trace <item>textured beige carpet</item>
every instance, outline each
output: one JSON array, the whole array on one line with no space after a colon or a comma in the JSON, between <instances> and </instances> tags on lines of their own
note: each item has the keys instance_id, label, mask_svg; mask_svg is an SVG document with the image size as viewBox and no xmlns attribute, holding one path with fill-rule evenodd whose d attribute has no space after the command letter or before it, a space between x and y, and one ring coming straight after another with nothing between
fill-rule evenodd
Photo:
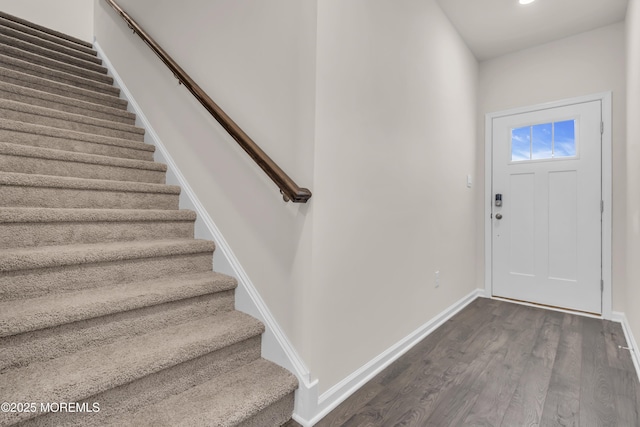
<instances>
[{"instance_id":1,"label":"textured beige carpet","mask_svg":"<svg viewBox=\"0 0 640 427\"><path fill-rule=\"evenodd\" d=\"M235 279L212 271L213 242L193 239L195 212L178 209L180 187L165 185L166 166L153 161L154 147L144 143L144 130L135 126L135 115L131 113L91 45L0 12L0 402L9 402L0 412L0 425L49 426L278 426L290 420L297 381L291 373L260 357L261 336L265 327L254 318L234 310Z\"/></svg>"}]
</instances>

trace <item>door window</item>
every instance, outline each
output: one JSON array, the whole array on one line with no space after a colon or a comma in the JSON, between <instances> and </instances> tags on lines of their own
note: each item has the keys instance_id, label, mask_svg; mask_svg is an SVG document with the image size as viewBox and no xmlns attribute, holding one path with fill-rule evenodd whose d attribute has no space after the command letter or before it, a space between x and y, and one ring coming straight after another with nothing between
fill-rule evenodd
<instances>
[{"instance_id":1,"label":"door window","mask_svg":"<svg viewBox=\"0 0 640 427\"><path fill-rule=\"evenodd\" d=\"M564 159L577 156L576 128L576 119L547 123L543 123L511 129L511 162L517 162L537 160Z\"/></svg>"}]
</instances>

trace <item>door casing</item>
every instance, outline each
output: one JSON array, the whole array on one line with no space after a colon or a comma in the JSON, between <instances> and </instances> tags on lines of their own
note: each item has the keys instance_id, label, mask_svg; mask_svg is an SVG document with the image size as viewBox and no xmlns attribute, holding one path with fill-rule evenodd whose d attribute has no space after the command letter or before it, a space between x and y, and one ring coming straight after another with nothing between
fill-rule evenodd
<instances>
[{"instance_id":1,"label":"door casing","mask_svg":"<svg viewBox=\"0 0 640 427\"><path fill-rule=\"evenodd\" d=\"M604 204L604 210L602 216L602 276L603 281L602 308L602 318L612 319L612 178L612 91L572 98L530 106L489 113L485 115L485 176L484 209L483 216L484 220L485 254L485 293L488 297L492 296L492 231L491 227L492 199L493 194L492 183L493 166L492 162L493 142L493 120L500 117L565 106L573 104L600 100L602 104L602 119L604 126L602 136L602 197Z\"/></svg>"}]
</instances>

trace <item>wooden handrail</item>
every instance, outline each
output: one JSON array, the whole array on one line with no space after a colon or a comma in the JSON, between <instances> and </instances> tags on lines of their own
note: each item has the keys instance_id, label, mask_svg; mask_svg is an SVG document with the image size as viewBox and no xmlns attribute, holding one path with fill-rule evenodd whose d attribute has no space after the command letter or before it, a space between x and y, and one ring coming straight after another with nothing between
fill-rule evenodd
<instances>
[{"instance_id":1,"label":"wooden handrail","mask_svg":"<svg viewBox=\"0 0 640 427\"><path fill-rule=\"evenodd\" d=\"M182 83L239 144L262 169L278 186L285 201L290 201L298 203L306 203L312 194L309 189L299 187L263 150L226 114L203 90L131 17L113 0L105 0L124 20L128 25L153 51L172 72L177 79Z\"/></svg>"}]
</instances>

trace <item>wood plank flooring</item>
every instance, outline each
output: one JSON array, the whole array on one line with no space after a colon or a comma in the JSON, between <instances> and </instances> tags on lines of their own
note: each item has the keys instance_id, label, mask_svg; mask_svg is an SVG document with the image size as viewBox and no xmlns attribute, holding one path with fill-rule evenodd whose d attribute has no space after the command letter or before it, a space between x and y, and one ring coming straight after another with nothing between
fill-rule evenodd
<instances>
[{"instance_id":1,"label":"wood plank flooring","mask_svg":"<svg viewBox=\"0 0 640 427\"><path fill-rule=\"evenodd\" d=\"M620 324L495 300L480 298L472 303L373 379L315 425L320 427L411 426L422 427L471 426L518 427L522 426L627 427L640 427L640 386L629 351L617 346L627 346Z\"/></svg>"}]
</instances>

